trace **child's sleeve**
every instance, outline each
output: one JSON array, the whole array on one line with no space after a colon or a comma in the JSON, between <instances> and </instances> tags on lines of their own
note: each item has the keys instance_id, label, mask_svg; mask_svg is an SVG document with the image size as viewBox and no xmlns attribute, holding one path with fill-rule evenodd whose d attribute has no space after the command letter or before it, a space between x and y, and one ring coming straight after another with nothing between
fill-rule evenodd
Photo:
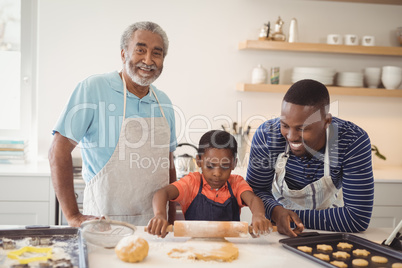
<instances>
[{"instance_id":1,"label":"child's sleeve","mask_svg":"<svg viewBox=\"0 0 402 268\"><path fill-rule=\"evenodd\" d=\"M241 194L246 191L250 191L253 192L252 188L249 185L244 179L242 176L238 175L234 175L233 181L231 184L233 192L236 197L238 203L240 207L242 207L246 206L242 200L241 198Z\"/></svg>"},{"instance_id":2,"label":"child's sleeve","mask_svg":"<svg viewBox=\"0 0 402 268\"><path fill-rule=\"evenodd\" d=\"M185 212L190 205L198 191L199 185L200 183L196 175L198 173L190 173L179 180L172 183L178 190L179 194L177 198L170 201L177 202L181 205L183 213L185 213ZM193 192L196 191L195 193Z\"/></svg>"}]
</instances>

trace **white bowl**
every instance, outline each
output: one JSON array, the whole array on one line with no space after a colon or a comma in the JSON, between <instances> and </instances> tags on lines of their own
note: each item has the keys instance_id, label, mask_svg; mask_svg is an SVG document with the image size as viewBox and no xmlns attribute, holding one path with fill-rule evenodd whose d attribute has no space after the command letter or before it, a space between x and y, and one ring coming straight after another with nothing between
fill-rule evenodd
<instances>
[{"instance_id":1,"label":"white bowl","mask_svg":"<svg viewBox=\"0 0 402 268\"><path fill-rule=\"evenodd\" d=\"M386 89L397 89L401 83L402 81L402 74L396 75L398 74L385 74L383 73L381 77L381 80L383 84Z\"/></svg>"},{"instance_id":2,"label":"white bowl","mask_svg":"<svg viewBox=\"0 0 402 268\"><path fill-rule=\"evenodd\" d=\"M364 69L364 81L367 87L372 88L378 88L379 85L381 81L381 68L375 67L368 67Z\"/></svg>"},{"instance_id":3,"label":"white bowl","mask_svg":"<svg viewBox=\"0 0 402 268\"><path fill-rule=\"evenodd\" d=\"M382 68L382 72L384 73L393 74L402 74L402 68L395 66L383 66Z\"/></svg>"}]
</instances>

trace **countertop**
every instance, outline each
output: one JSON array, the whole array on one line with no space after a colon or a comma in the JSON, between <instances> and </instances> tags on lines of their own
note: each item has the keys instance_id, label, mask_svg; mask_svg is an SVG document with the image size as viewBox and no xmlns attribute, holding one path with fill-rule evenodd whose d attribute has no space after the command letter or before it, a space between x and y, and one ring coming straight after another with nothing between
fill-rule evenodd
<instances>
[{"instance_id":1,"label":"countertop","mask_svg":"<svg viewBox=\"0 0 402 268\"><path fill-rule=\"evenodd\" d=\"M230 267L254 267L323 267L318 264L283 247L279 240L287 237L276 232L272 233L265 237L253 238L225 238L230 242L234 243L239 250L239 258L230 263L225 263L210 261L207 262L182 259L175 259L168 257L167 253L173 248L182 246L183 242L187 241L190 238L175 238L171 232L168 236L162 239L143 232L143 227L139 227L136 233L140 236L147 240L150 246L149 254L144 261L140 263L142 267L191 267ZM89 263L90 267L102 268L111 267L133 267L133 264L125 263L119 260L115 254L114 250L106 249L91 245L88 246L89 254ZM393 229L383 228L370 228L365 232L356 235L366 239L380 243L388 237Z\"/></svg>"},{"instance_id":2,"label":"countertop","mask_svg":"<svg viewBox=\"0 0 402 268\"><path fill-rule=\"evenodd\" d=\"M166 254L173 248L182 246L189 238L178 238L169 233L167 237L162 239L144 232L142 227L138 227L136 234L147 240L150 246L149 253L145 260L141 263L135 264L126 263L118 259L113 249L106 249L88 243L88 251L89 267L104 268L117 267L119 268L139 266L144 267L173 267L177 268L184 267L237 267L241 268L250 267L321 267L319 264L312 261L286 249L279 242L279 240L288 237L277 233L272 233L264 237L256 238L227 238L227 240L235 244L239 251L239 258L230 263L225 263L209 261L198 261L183 259L175 259L171 258ZM389 228L370 228L366 231L356 235L369 240L380 243L388 237L393 230ZM16 226L0 226L0 229L5 229L16 228ZM325 231L319 231L321 234Z\"/></svg>"},{"instance_id":3,"label":"countertop","mask_svg":"<svg viewBox=\"0 0 402 268\"><path fill-rule=\"evenodd\" d=\"M50 176L50 171L49 162L46 160L35 161L29 162L25 164L0 164L0 176ZM373 170L374 176L374 181L384 183L402 183L402 167L398 166L391 166L387 167L383 167L377 168ZM246 176L246 167L241 166L236 168L233 172L234 174L238 174L244 177Z\"/></svg>"}]
</instances>

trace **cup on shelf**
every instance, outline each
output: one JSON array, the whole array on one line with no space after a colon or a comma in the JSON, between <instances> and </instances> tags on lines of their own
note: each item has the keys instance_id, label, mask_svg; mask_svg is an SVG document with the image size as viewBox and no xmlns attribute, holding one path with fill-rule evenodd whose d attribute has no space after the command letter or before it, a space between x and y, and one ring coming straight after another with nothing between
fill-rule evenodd
<instances>
[{"instance_id":1,"label":"cup on shelf","mask_svg":"<svg viewBox=\"0 0 402 268\"><path fill-rule=\"evenodd\" d=\"M364 69L364 79L365 85L369 88L378 88L379 85L381 81L381 68L377 67L368 67Z\"/></svg>"},{"instance_id":2,"label":"cup on shelf","mask_svg":"<svg viewBox=\"0 0 402 268\"><path fill-rule=\"evenodd\" d=\"M363 36L361 40L362 45L365 46L374 46L375 44L375 37L373 36Z\"/></svg>"},{"instance_id":3,"label":"cup on shelf","mask_svg":"<svg viewBox=\"0 0 402 268\"><path fill-rule=\"evenodd\" d=\"M358 45L359 42L358 37L357 35L353 34L347 34L343 37L345 37L345 45Z\"/></svg>"},{"instance_id":4,"label":"cup on shelf","mask_svg":"<svg viewBox=\"0 0 402 268\"><path fill-rule=\"evenodd\" d=\"M402 81L402 68L395 66L383 66L382 69L381 81L386 89L397 89L401 83Z\"/></svg>"},{"instance_id":5,"label":"cup on shelf","mask_svg":"<svg viewBox=\"0 0 402 268\"><path fill-rule=\"evenodd\" d=\"M337 34L328 34L327 37L327 44L339 45L342 44L342 39L341 35Z\"/></svg>"}]
</instances>

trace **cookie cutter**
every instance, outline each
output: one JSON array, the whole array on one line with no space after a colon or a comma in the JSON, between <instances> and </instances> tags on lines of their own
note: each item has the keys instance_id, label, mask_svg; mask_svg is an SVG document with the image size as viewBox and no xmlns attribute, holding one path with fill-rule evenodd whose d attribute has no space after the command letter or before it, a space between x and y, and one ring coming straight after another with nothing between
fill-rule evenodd
<instances>
[{"instance_id":1,"label":"cookie cutter","mask_svg":"<svg viewBox=\"0 0 402 268\"><path fill-rule=\"evenodd\" d=\"M45 261L52 258L52 248L41 248L29 246L27 246L17 250L7 253L7 257L11 258L12 259L18 260L20 264L27 264L34 261ZM46 253L46 255L44 256L39 256L26 258L22 258L21 255L25 253Z\"/></svg>"}]
</instances>

